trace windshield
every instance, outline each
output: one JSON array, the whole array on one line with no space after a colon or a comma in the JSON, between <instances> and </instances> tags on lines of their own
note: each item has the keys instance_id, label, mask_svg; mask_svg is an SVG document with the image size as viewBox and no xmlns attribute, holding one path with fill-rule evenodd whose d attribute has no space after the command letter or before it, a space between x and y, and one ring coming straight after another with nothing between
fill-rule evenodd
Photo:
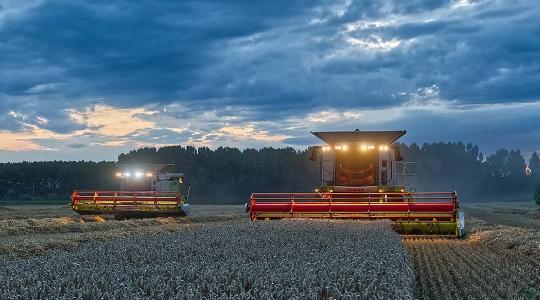
<instances>
[{"instance_id":1,"label":"windshield","mask_svg":"<svg viewBox=\"0 0 540 300\"><path fill-rule=\"evenodd\" d=\"M350 151L336 151L336 171L335 184L343 186L363 186L376 185L376 161L377 163L376 151L371 151L354 150Z\"/></svg>"}]
</instances>

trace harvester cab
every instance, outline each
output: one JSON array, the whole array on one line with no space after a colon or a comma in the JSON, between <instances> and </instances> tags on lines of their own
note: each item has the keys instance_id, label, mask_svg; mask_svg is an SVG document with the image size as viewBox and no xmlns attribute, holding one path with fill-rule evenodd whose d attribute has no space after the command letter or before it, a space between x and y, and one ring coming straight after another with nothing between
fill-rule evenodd
<instances>
[{"instance_id":1,"label":"harvester cab","mask_svg":"<svg viewBox=\"0 0 540 300\"><path fill-rule=\"evenodd\" d=\"M149 164L147 165L120 165L115 177L119 180L120 189L113 191L83 190L77 190L72 193L71 204L73 210L82 215L92 214L96 215L111 214L120 219L135 217L178 216L187 216L190 211L189 199L190 185L183 189L185 179L183 173L174 173L164 172L165 168L172 165L162 164Z\"/></svg>"},{"instance_id":2,"label":"harvester cab","mask_svg":"<svg viewBox=\"0 0 540 300\"><path fill-rule=\"evenodd\" d=\"M394 131L362 132L357 130L350 132L316 132L312 133L326 143L326 145L313 147L311 159L320 161L320 167L321 187L315 191L328 192L402 192L410 185L411 177L416 176L416 162L405 162L400 153L399 147L393 144L397 139L404 135L407 131Z\"/></svg>"},{"instance_id":3,"label":"harvester cab","mask_svg":"<svg viewBox=\"0 0 540 300\"><path fill-rule=\"evenodd\" d=\"M313 147L310 159L319 161L321 185L312 193L253 193L247 206L251 220L290 218L337 218L360 219L387 219L392 221L394 230L404 234L429 234L463 236L464 232L464 215L459 210L457 192L416 192L410 183L417 173L416 163L405 161L395 143L407 131L356 131L321 132L312 132L326 144Z\"/></svg>"}]
</instances>

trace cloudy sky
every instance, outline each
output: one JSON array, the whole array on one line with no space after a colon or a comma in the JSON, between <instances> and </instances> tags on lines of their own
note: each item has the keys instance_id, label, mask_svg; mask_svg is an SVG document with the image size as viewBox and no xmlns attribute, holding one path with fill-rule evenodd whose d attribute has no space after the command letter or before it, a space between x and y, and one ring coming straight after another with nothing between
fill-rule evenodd
<instances>
[{"instance_id":1,"label":"cloudy sky","mask_svg":"<svg viewBox=\"0 0 540 300\"><path fill-rule=\"evenodd\" d=\"M119 152L139 147L177 144L215 147L223 145L242 147L289 146L301 148L318 142L308 132L322 130L373 130L407 129L404 142L469 141L479 145L485 154L502 147L518 148L527 153L540 149L540 5L537 0L517 1L466 0L356 1L323 0L289 1L274 0L218 1L54 1L0 0L0 161L41 160L114 160Z\"/></svg>"}]
</instances>

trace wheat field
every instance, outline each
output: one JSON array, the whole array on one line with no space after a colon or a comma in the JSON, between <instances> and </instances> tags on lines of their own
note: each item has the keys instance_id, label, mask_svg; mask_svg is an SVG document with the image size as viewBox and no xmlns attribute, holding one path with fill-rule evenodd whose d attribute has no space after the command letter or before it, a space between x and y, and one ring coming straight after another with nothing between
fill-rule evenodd
<instances>
[{"instance_id":1,"label":"wheat field","mask_svg":"<svg viewBox=\"0 0 540 300\"><path fill-rule=\"evenodd\" d=\"M72 251L53 252L49 254L28 259L0 260L0 269L7 270L0 275L0 298L15 299L57 299L63 297L85 299L172 299L359 299L412 299L414 276L409 258L402 246L400 238L392 229L388 221L373 222L318 220L285 220L268 222L226 222L199 226L187 226L178 232L111 240L103 243L91 243Z\"/></svg>"},{"instance_id":2,"label":"wheat field","mask_svg":"<svg viewBox=\"0 0 540 300\"><path fill-rule=\"evenodd\" d=\"M194 299L301 299L540 299L540 231L535 220L535 207L520 205L505 210L502 203L495 206L475 205L467 218L468 234L464 239L449 238L400 236L391 230L388 222L313 220L249 221L241 206L194 206L192 217L184 218L137 219L118 221L106 216L78 216L66 207L12 207L0 209L0 283L0 299L169 299L173 298Z\"/></svg>"}]
</instances>

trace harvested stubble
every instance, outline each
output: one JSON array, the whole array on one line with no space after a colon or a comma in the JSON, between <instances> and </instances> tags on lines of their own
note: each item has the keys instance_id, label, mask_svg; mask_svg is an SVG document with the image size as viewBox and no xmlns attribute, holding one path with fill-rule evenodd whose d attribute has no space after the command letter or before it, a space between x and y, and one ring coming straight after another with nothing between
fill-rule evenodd
<instances>
[{"instance_id":1,"label":"harvested stubble","mask_svg":"<svg viewBox=\"0 0 540 300\"><path fill-rule=\"evenodd\" d=\"M484 221L470 217L468 223L471 230L469 235L464 239L457 239L422 237L406 237L403 244L410 254L417 278L415 290L415 297L422 299L540 299L540 263L539 238L538 231L502 225L496 226L488 226Z\"/></svg>"},{"instance_id":2,"label":"harvested stubble","mask_svg":"<svg viewBox=\"0 0 540 300\"><path fill-rule=\"evenodd\" d=\"M400 237L391 230L387 222L367 223L356 221L303 220L247 223L243 222L232 222L188 227L181 232L114 240L81 247L75 251L56 253L24 260L0 259L0 269L7 271L0 273L0 298L80 298L84 299L137 298L167 299L172 298L196 299L203 298L264 299L272 298L281 299L307 298L312 299L341 298L345 299L364 298L412 298L413 273L408 257L401 245Z\"/></svg>"},{"instance_id":3,"label":"harvested stubble","mask_svg":"<svg viewBox=\"0 0 540 300\"><path fill-rule=\"evenodd\" d=\"M72 248L91 241L112 239L140 235L154 234L165 231L173 232L181 230L190 225L189 220L182 218L163 218L115 221L104 221L102 217L90 216L82 217L71 217L30 219L0 220L0 254L13 257L29 257L43 254L55 250Z\"/></svg>"},{"instance_id":4,"label":"harvested stubble","mask_svg":"<svg viewBox=\"0 0 540 300\"><path fill-rule=\"evenodd\" d=\"M538 228L530 227L522 227L503 225L491 225L480 219L470 217L469 222L471 228L471 232L468 237L468 238L471 243L485 246L497 252L506 252L507 250L511 250L511 252L518 252L527 256L534 257L538 260L540 260L540 231Z\"/></svg>"},{"instance_id":5,"label":"harvested stubble","mask_svg":"<svg viewBox=\"0 0 540 300\"><path fill-rule=\"evenodd\" d=\"M195 216L185 217L134 219L119 221L114 220L113 216L80 216L62 207L52 207L41 210L36 208L19 208L0 215L0 254L18 257L28 257L44 254L51 251L73 248L90 241L114 239L138 235L146 235L164 232L174 232L183 230L187 226L203 223L216 222L225 222L237 220L245 220L245 214L242 206L199 206L194 207Z\"/></svg>"}]
</instances>

